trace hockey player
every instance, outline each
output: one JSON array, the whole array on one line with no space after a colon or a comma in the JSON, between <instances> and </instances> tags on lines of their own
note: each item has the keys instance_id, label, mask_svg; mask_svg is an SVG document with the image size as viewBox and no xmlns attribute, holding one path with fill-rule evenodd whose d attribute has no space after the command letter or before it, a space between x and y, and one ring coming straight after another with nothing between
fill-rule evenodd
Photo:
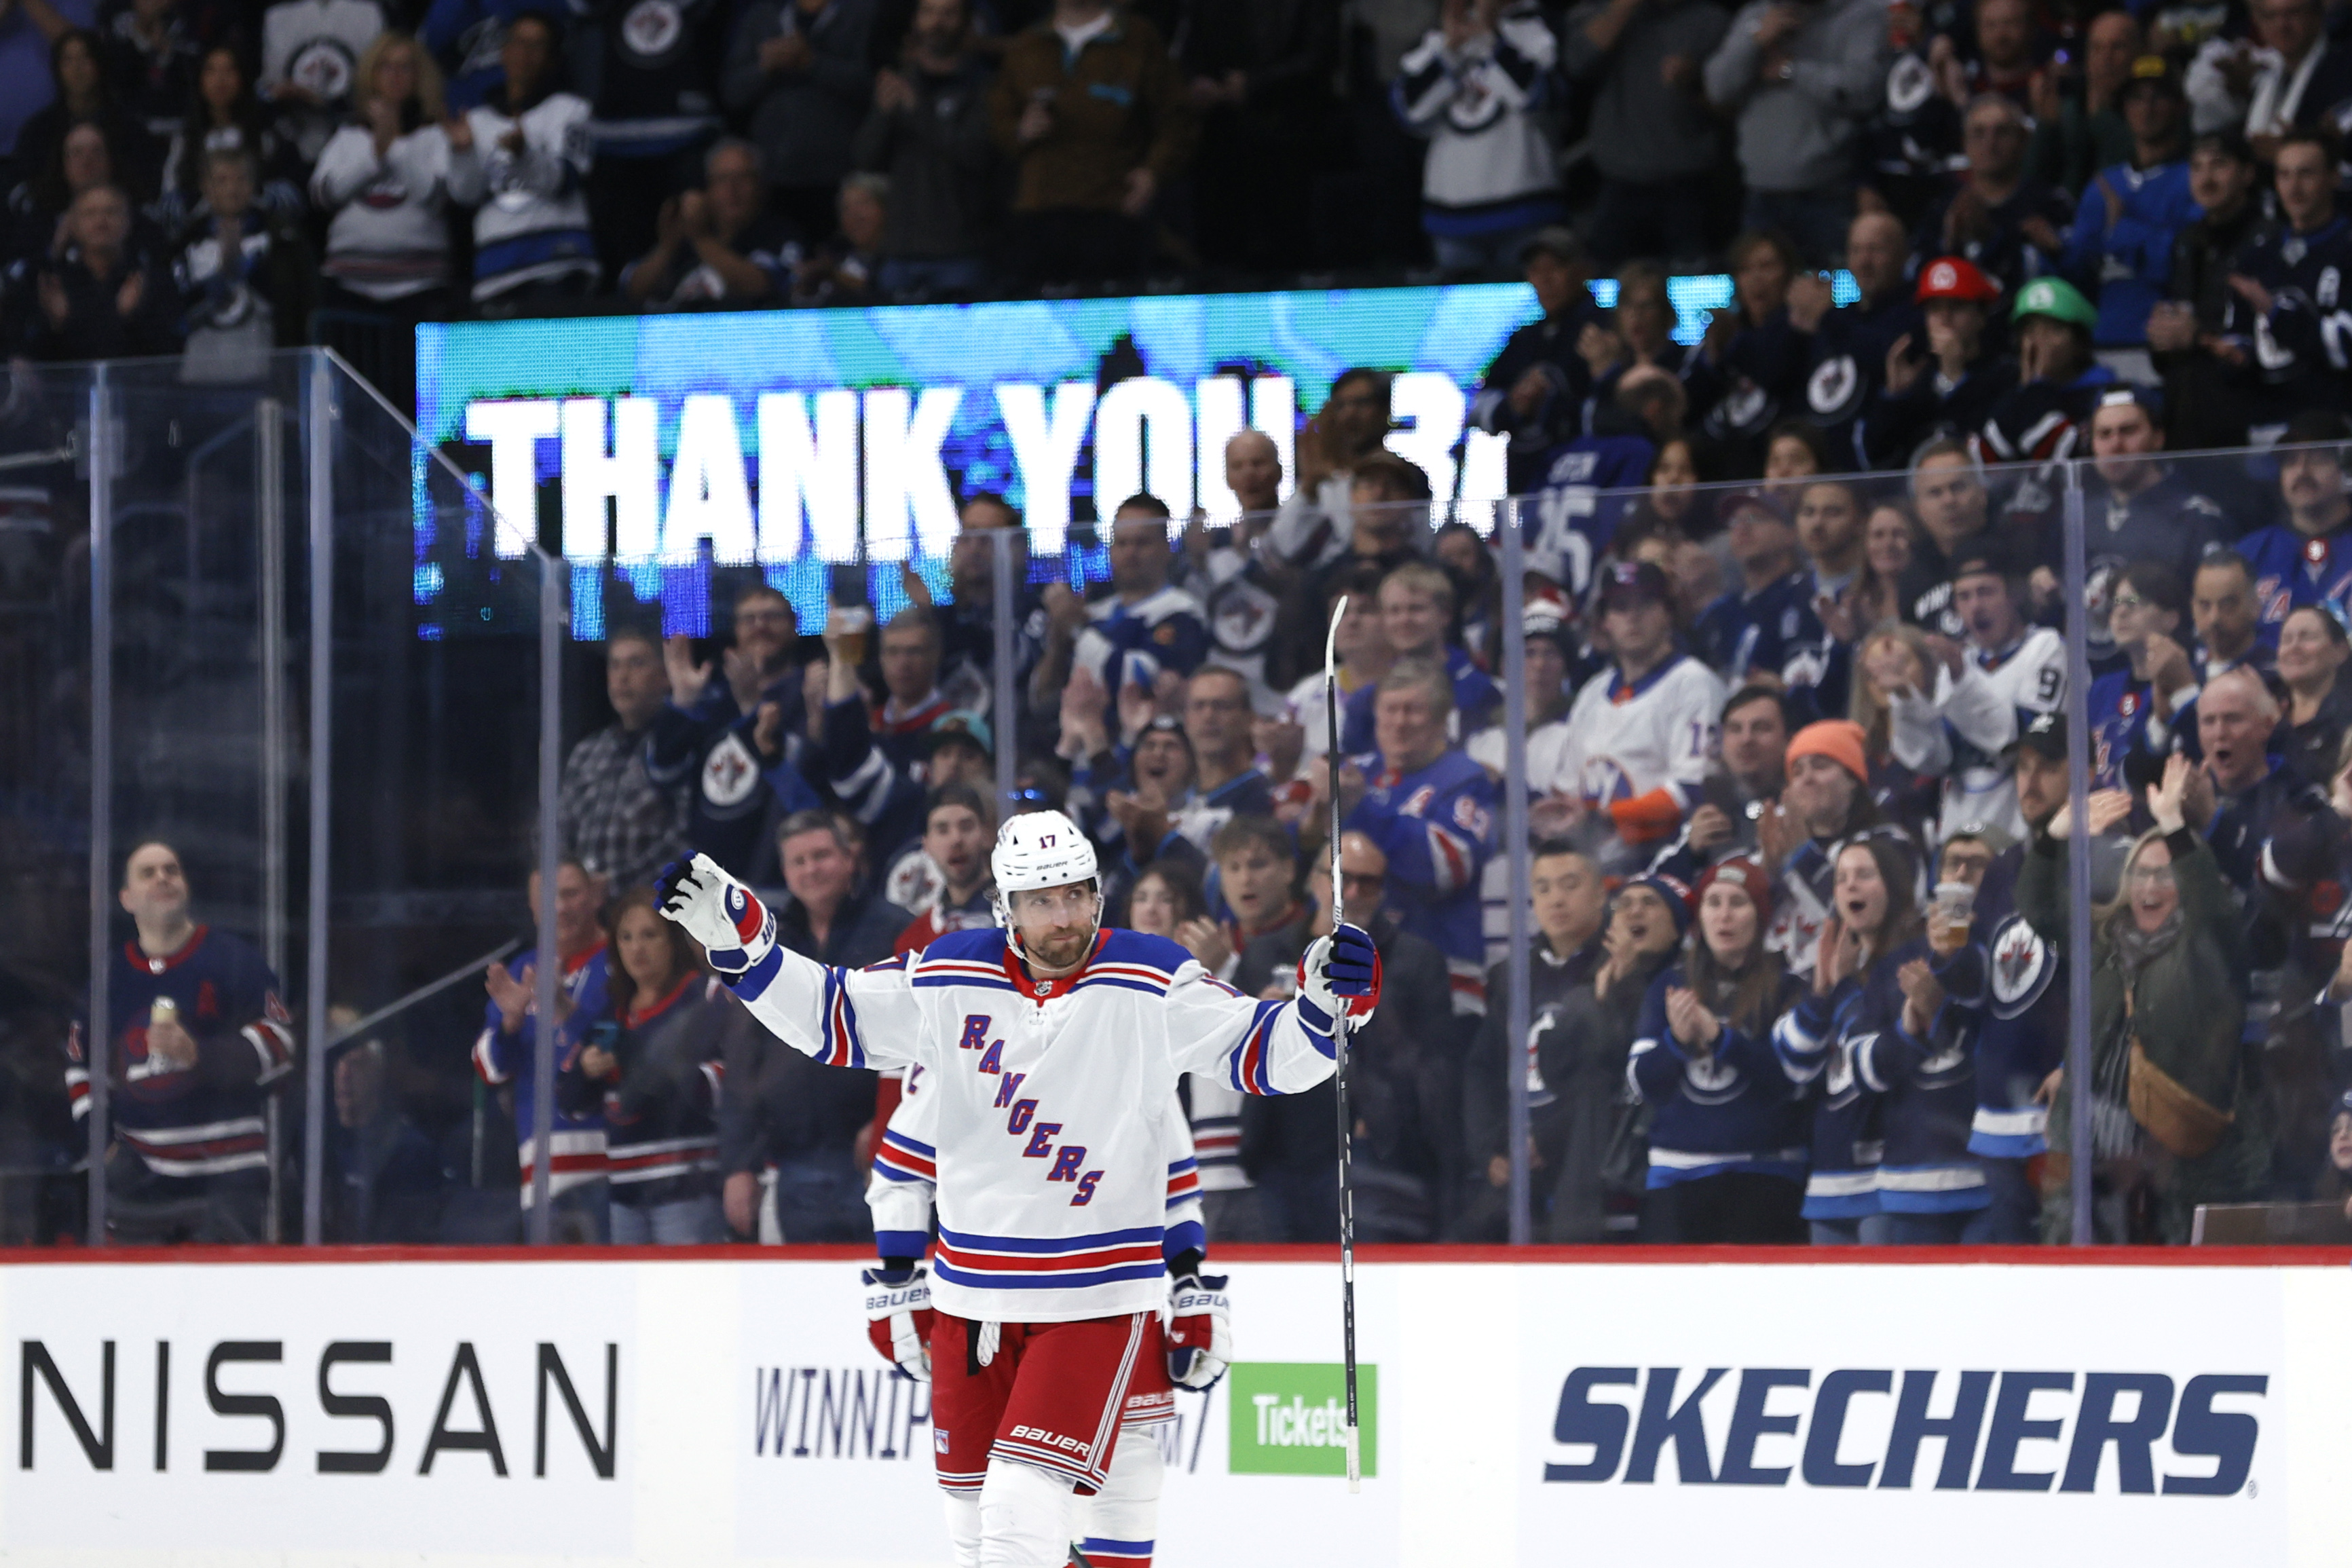
<instances>
[{"instance_id":1,"label":"hockey player","mask_svg":"<svg viewBox=\"0 0 2352 1568\"><path fill-rule=\"evenodd\" d=\"M1674 836L1697 798L1717 749L1717 724L1725 697L1723 683L1708 668L1675 647L1668 584L1660 567L1647 562L1614 564L1603 577L1600 603L1601 626L1616 653L1612 668L1586 683L1570 711L1570 757L1563 771L1576 778L1581 818L1591 821L1604 870L1622 871Z\"/></svg>"},{"instance_id":2,"label":"hockey player","mask_svg":"<svg viewBox=\"0 0 2352 1568\"><path fill-rule=\"evenodd\" d=\"M109 1158L110 1233L121 1241L256 1243L263 1240L269 1184L264 1104L293 1066L295 1041L276 977L251 945L190 919L188 885L179 858L170 845L152 840L136 846L126 858L119 902L136 922L137 935L109 961L106 974L110 1040L93 1052L86 1021L77 1020L68 1041L66 1085L77 1121L90 1112L90 1063L108 1075L110 1136L118 1148Z\"/></svg>"},{"instance_id":3,"label":"hockey player","mask_svg":"<svg viewBox=\"0 0 2352 1568\"><path fill-rule=\"evenodd\" d=\"M880 1267L862 1273L869 1340L883 1357L920 1383L933 1380L929 1342L937 1316L929 1305L929 1270L920 1263L929 1244L936 1172L936 1138L931 1099L922 1092L928 1074L910 1068L905 1093L877 1147L868 1193ZM1070 1532L1086 1563L1113 1568L1150 1568L1164 1460L1156 1430L1176 1416L1172 1389L1159 1364L1146 1361L1129 1395L1106 1485L1074 1509ZM1199 1179L1188 1137L1168 1168L1167 1228L1161 1244L1171 1274L1179 1279L1200 1277L1206 1248ZM1212 1277L1206 1287L1222 1291L1223 1277ZM1172 1301L1175 1315L1183 1316L1188 1302Z\"/></svg>"},{"instance_id":4,"label":"hockey player","mask_svg":"<svg viewBox=\"0 0 2352 1568\"><path fill-rule=\"evenodd\" d=\"M1176 1316L1164 1331L1167 1167L1182 1137L1173 1112L1178 1073L1214 1073L1248 1093L1299 1092L1330 1074L1334 1012L1377 1003L1378 972L1370 936L1348 925L1308 950L1294 1001L1254 1001L1216 982L1171 941L1101 927L1102 896L1094 847L1065 816L1038 811L1004 824L992 859L1004 929L950 933L923 952L852 972L814 964L776 945L772 916L752 893L701 855L662 878L663 912L688 928L756 1018L788 1044L828 1066L924 1068L934 1106L940 1239L932 1268L935 1455L959 1563L1003 1568L1058 1568L1067 1560L1067 1500L1106 1486L1139 1358L1165 1353L1172 1382L1205 1388L1230 1358L1223 1293L1197 1277L1177 1281Z\"/></svg>"}]
</instances>

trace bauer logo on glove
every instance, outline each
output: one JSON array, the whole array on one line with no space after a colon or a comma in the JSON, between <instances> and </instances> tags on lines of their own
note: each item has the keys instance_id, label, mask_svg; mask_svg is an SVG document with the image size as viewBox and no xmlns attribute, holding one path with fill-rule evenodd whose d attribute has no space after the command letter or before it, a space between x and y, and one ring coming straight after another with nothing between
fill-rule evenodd
<instances>
[{"instance_id":1,"label":"bauer logo on glove","mask_svg":"<svg viewBox=\"0 0 2352 1568\"><path fill-rule=\"evenodd\" d=\"M931 1308L928 1269L919 1264L904 1273L897 1269L868 1269L862 1271L869 1340L881 1355L916 1381L930 1382L931 1369L928 1342L936 1315Z\"/></svg>"},{"instance_id":2,"label":"bauer logo on glove","mask_svg":"<svg viewBox=\"0 0 2352 1568\"><path fill-rule=\"evenodd\" d=\"M1172 1281L1169 1321L1165 1332L1169 1374L1172 1383L1188 1389L1205 1390L1213 1386L1227 1369L1233 1353L1229 1299L1225 1292L1228 1277L1194 1274Z\"/></svg>"}]
</instances>

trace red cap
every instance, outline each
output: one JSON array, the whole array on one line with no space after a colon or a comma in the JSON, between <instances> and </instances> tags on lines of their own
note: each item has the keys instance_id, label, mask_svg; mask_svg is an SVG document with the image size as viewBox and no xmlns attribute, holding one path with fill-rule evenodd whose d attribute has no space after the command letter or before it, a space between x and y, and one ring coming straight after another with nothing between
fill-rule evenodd
<instances>
[{"instance_id":1,"label":"red cap","mask_svg":"<svg viewBox=\"0 0 2352 1568\"><path fill-rule=\"evenodd\" d=\"M1935 300L1956 300L1986 303L2000 297L2000 286L1971 262L1963 258L1945 257L1929 263L1921 273L1916 297L1922 303Z\"/></svg>"},{"instance_id":2,"label":"red cap","mask_svg":"<svg viewBox=\"0 0 2352 1568\"><path fill-rule=\"evenodd\" d=\"M1738 854L1707 867L1698 879L1694 890L1694 902L1703 900L1706 891L1715 882L1727 880L1744 887L1761 921L1769 919L1772 910L1771 879L1762 866L1748 854Z\"/></svg>"}]
</instances>

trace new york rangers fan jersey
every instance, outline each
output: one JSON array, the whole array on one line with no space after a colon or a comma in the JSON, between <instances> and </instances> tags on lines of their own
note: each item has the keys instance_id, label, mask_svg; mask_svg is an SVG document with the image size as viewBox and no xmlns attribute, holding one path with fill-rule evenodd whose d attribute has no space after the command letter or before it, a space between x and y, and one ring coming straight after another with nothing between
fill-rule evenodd
<instances>
[{"instance_id":1,"label":"new york rangers fan jersey","mask_svg":"<svg viewBox=\"0 0 2352 1568\"><path fill-rule=\"evenodd\" d=\"M857 970L824 967L775 946L731 984L755 1017L788 1044L826 1066L921 1068L935 1136L928 1141L937 1184L939 1240L931 1268L938 1310L971 1321L1061 1322L1159 1310L1165 1304L1170 1166L1190 1152L1175 1089L1181 1072L1208 1073L1246 1093L1297 1093L1331 1073L1330 1020L1309 1000L1255 1001L1214 979L1172 941L1106 929L1081 969L1059 980L1035 980L1010 950L1004 931L954 931L918 952Z\"/></svg>"},{"instance_id":2,"label":"new york rangers fan jersey","mask_svg":"<svg viewBox=\"0 0 2352 1568\"><path fill-rule=\"evenodd\" d=\"M491 1088L510 1087L518 1137L521 1203L526 1209L533 1205L535 1190L534 1081L537 1019L534 1007L513 1035L504 1032L496 1003L486 1005L486 1022L471 1055L477 1075ZM551 1108L550 1196L608 1175L607 1137L600 1106L569 1113L559 1104ZM584 1045L587 1030L607 1009L608 949L603 942L565 960L560 984L572 1009L557 1029L557 1065L559 1072L571 1066ZM518 977L535 961L535 949L513 959L509 971Z\"/></svg>"},{"instance_id":3,"label":"new york rangers fan jersey","mask_svg":"<svg viewBox=\"0 0 2352 1568\"><path fill-rule=\"evenodd\" d=\"M2287 523L2265 526L2238 541L2236 548L2247 558L2252 571L2263 640L2275 642L2278 626L2294 608L2311 604L2331 604L2340 608L2352 608L2352 529L2338 529L2319 537L2305 536Z\"/></svg>"},{"instance_id":4,"label":"new york rangers fan jersey","mask_svg":"<svg viewBox=\"0 0 2352 1568\"><path fill-rule=\"evenodd\" d=\"M1387 856L1389 882L1409 895L1393 906L1402 928L1437 947L1446 959L1455 1014L1473 1016L1484 1015L1485 941L1482 931L1481 877L1495 818L1496 785L1487 772L1461 751L1448 751L1429 765L1409 773L1391 770L1375 754L1355 759L1371 785L1344 821L1344 831L1363 833Z\"/></svg>"},{"instance_id":5,"label":"new york rangers fan jersey","mask_svg":"<svg viewBox=\"0 0 2352 1568\"><path fill-rule=\"evenodd\" d=\"M1639 842L1665 836L1695 805L1717 749L1717 723L1726 694L1722 681L1705 664L1676 653L1640 679L1627 683L1615 668L1596 676L1579 692L1568 720L1569 756L1565 765L1588 809L1608 811L1626 841Z\"/></svg>"}]
</instances>

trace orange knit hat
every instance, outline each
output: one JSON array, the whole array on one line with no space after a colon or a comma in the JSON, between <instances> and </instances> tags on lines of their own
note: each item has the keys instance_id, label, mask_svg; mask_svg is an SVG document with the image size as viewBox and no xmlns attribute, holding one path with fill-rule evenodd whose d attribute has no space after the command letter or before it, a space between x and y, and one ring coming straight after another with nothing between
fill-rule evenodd
<instances>
[{"instance_id":1,"label":"orange knit hat","mask_svg":"<svg viewBox=\"0 0 2352 1568\"><path fill-rule=\"evenodd\" d=\"M1790 765L1801 755L1822 755L1841 765L1859 781L1867 783L1870 772L1866 758L1865 732L1858 723L1844 719L1816 721L1800 730L1788 745L1784 760Z\"/></svg>"}]
</instances>

